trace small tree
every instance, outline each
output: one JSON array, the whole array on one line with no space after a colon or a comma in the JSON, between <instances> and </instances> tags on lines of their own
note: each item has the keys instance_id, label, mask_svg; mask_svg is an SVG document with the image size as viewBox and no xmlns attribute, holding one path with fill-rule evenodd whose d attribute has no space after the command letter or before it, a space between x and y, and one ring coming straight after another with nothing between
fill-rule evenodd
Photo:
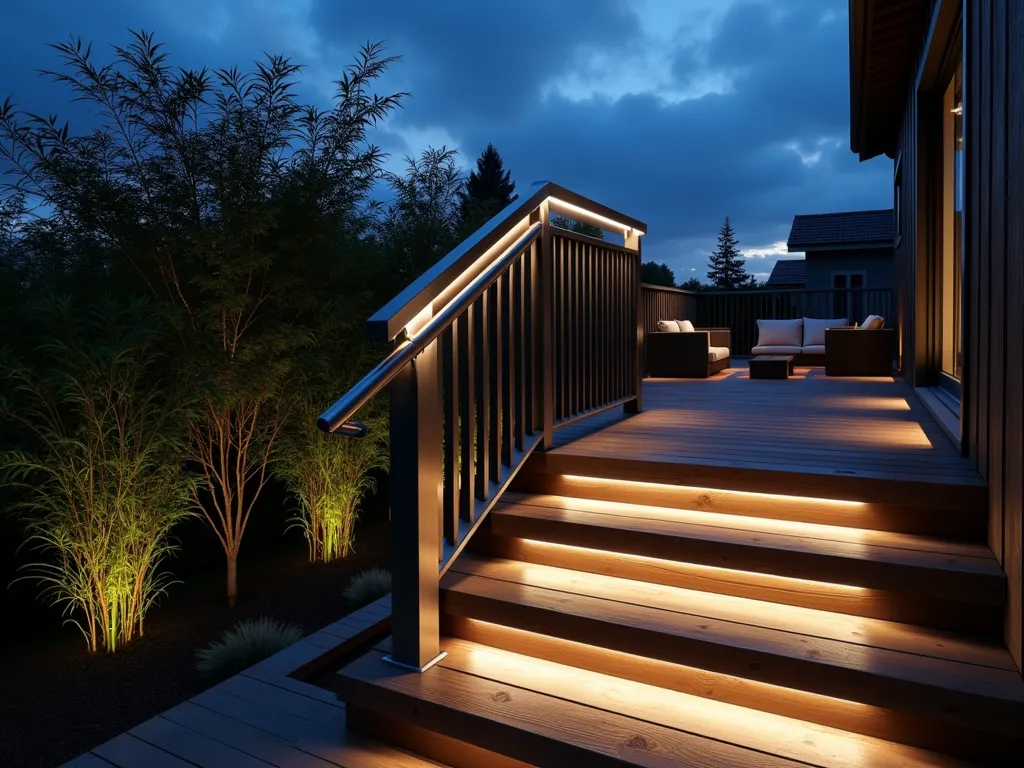
<instances>
[{"instance_id":1,"label":"small tree","mask_svg":"<svg viewBox=\"0 0 1024 768\"><path fill-rule=\"evenodd\" d=\"M701 283L699 279L694 277L691 277L679 286L682 289L694 292L699 292L706 289L705 284Z\"/></svg>"},{"instance_id":2,"label":"small tree","mask_svg":"<svg viewBox=\"0 0 1024 768\"><path fill-rule=\"evenodd\" d=\"M555 214L551 217L551 225L567 230L599 239L604 239L604 231L598 227L582 222L570 217Z\"/></svg>"},{"instance_id":3,"label":"small tree","mask_svg":"<svg viewBox=\"0 0 1024 768\"><path fill-rule=\"evenodd\" d=\"M43 302L31 315L36 333L20 360L4 360L11 399L0 402L1 414L16 424L26 446L0 456L0 478L20 489L17 509L26 521L30 540L48 559L33 566L31 576L44 584L44 595L82 632L90 651L113 651L142 632L145 614L169 583L167 573L158 573L158 567L175 549L169 533L190 511L193 480L183 471L189 406L182 390L170 387L155 368L162 359L162 317L145 301L122 305L106 300L85 311L76 311L68 300Z\"/></svg>"},{"instance_id":4,"label":"small tree","mask_svg":"<svg viewBox=\"0 0 1024 768\"><path fill-rule=\"evenodd\" d=\"M708 277L711 284L716 290L736 290L745 284L749 284L750 276L746 271L744 261L731 225L730 218L726 217L724 223L719 232L717 247L710 257L708 264Z\"/></svg>"},{"instance_id":5,"label":"small tree","mask_svg":"<svg viewBox=\"0 0 1024 768\"><path fill-rule=\"evenodd\" d=\"M657 263L652 261L641 264L641 283L671 287L675 287L675 279L673 271L664 263Z\"/></svg>"},{"instance_id":6,"label":"small tree","mask_svg":"<svg viewBox=\"0 0 1024 768\"><path fill-rule=\"evenodd\" d=\"M471 233L512 201L516 183L510 180L510 171L505 170L501 156L492 144L488 144L476 162L476 170L471 172L460 195L461 232L463 237Z\"/></svg>"}]
</instances>

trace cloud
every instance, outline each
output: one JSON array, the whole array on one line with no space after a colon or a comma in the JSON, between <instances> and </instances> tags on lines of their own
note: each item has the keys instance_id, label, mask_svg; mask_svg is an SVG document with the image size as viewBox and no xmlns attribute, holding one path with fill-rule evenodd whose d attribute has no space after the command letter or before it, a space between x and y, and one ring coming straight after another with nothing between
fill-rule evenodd
<instances>
[{"instance_id":1,"label":"cloud","mask_svg":"<svg viewBox=\"0 0 1024 768\"><path fill-rule=\"evenodd\" d=\"M11 91L42 113L66 108L66 94L37 80L32 70L56 64L42 43L64 39L70 31L101 43L126 41L125 27L155 29L181 65L247 65L265 52L282 52L305 64L302 97L327 104L334 81L366 40L387 40L388 52L402 57L380 84L381 91L411 91L404 108L377 132L379 143L394 155L388 167L399 170L404 155L442 144L457 147L468 166L489 141L498 147L521 188L536 179L551 179L648 223L644 257L667 262L679 276L702 276L719 226L730 215L740 241L760 269L770 270L795 214L884 207L891 201L891 164L882 158L861 165L850 151L846 0L489 0L356 2L352 0L155 0L147 5L119 0L58 1L20 5L9 11L0 36L0 95Z\"/></svg>"}]
</instances>

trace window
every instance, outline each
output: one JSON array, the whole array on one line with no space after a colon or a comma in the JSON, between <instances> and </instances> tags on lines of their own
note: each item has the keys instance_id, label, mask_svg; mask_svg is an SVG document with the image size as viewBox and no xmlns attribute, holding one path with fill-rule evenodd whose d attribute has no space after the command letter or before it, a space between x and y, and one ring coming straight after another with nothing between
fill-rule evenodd
<instances>
[{"instance_id":1,"label":"window","mask_svg":"<svg viewBox=\"0 0 1024 768\"><path fill-rule=\"evenodd\" d=\"M902 157L902 153L896 158L894 177L894 187L893 202L894 218L895 246L898 247L902 239L902 194L903 190Z\"/></svg>"},{"instance_id":2,"label":"window","mask_svg":"<svg viewBox=\"0 0 1024 768\"><path fill-rule=\"evenodd\" d=\"M832 318L840 318L845 317L852 322L859 322L863 321L864 290L867 282L865 270L854 270L850 271L832 271L833 300L832 313Z\"/></svg>"},{"instance_id":3,"label":"window","mask_svg":"<svg viewBox=\"0 0 1024 768\"><path fill-rule=\"evenodd\" d=\"M962 65L958 65L945 90L943 101L942 165L941 243L940 294L941 334L941 381L958 392L962 374L962 318L964 171L962 79Z\"/></svg>"}]
</instances>

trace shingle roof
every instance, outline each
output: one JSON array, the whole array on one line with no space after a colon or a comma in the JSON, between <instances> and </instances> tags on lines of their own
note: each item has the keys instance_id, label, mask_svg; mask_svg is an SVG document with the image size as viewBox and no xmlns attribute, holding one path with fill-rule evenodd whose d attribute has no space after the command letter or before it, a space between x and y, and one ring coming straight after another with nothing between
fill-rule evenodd
<instances>
[{"instance_id":1,"label":"shingle roof","mask_svg":"<svg viewBox=\"0 0 1024 768\"><path fill-rule=\"evenodd\" d=\"M893 209L861 211L795 216L787 244L790 251L800 251L807 247L815 247L820 248L827 245L876 244L881 247L892 244L894 240L894 222Z\"/></svg>"},{"instance_id":2,"label":"shingle roof","mask_svg":"<svg viewBox=\"0 0 1024 768\"><path fill-rule=\"evenodd\" d=\"M780 259L774 266L767 282L768 286L776 286L781 287L788 286L793 287L797 286L801 287L805 286L806 272L806 261L802 259Z\"/></svg>"}]
</instances>

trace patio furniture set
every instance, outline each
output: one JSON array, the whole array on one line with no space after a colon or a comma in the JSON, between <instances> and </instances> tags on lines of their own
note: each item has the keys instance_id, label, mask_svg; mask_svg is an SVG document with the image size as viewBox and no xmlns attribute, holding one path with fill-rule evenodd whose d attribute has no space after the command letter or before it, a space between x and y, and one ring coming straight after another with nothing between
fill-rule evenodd
<instances>
[{"instance_id":1,"label":"patio furniture set","mask_svg":"<svg viewBox=\"0 0 1024 768\"><path fill-rule=\"evenodd\" d=\"M758 341L751 351L754 356L749 363L750 378L787 378L793 374L794 365L811 366L824 365L826 376L891 376L896 345L896 330L884 327L884 318L870 314L861 325L851 325L847 319L829 319L807 318L758 320ZM654 378L706 378L729 367L731 363L731 331L726 328L695 328L689 320L661 320L656 324L659 330L646 334L647 374Z\"/></svg>"}]
</instances>

